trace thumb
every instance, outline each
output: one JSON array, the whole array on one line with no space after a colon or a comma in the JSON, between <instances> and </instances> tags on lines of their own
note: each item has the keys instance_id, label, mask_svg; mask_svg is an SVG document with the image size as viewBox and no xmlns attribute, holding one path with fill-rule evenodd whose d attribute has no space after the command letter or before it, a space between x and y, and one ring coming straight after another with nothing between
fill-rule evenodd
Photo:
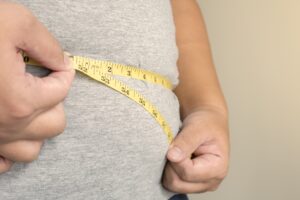
<instances>
[{"instance_id":1,"label":"thumb","mask_svg":"<svg viewBox=\"0 0 300 200\"><path fill-rule=\"evenodd\" d=\"M31 76L27 74L26 79L26 83L31 87L25 88L27 93L27 98L35 104L37 108L48 108L58 104L60 102L65 98L71 86L72 81L74 77L75 72L68 56L64 54L58 40L49 32L45 26L34 17L33 18L34 23L31 23L29 28L24 29L24 32L15 40L16 49L21 50L27 54L31 58L36 61L44 67L50 70L51 72L48 76L44 77ZM20 53L19 55L20 59L22 56Z\"/></svg>"},{"instance_id":2,"label":"thumb","mask_svg":"<svg viewBox=\"0 0 300 200\"><path fill-rule=\"evenodd\" d=\"M203 143L202 138L199 132L196 127L191 124L189 124L183 127L183 128L174 139L172 143L170 145L167 153L167 157L171 162L175 162L177 163L182 161L186 159L190 159L193 152Z\"/></svg>"}]
</instances>

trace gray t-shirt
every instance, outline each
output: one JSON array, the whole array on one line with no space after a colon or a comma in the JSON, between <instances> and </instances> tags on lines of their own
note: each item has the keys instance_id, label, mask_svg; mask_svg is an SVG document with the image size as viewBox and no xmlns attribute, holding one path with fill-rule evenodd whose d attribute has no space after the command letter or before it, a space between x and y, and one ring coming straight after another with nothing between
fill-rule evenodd
<instances>
[{"instance_id":1,"label":"gray t-shirt","mask_svg":"<svg viewBox=\"0 0 300 200\"><path fill-rule=\"evenodd\" d=\"M56 137L45 141L38 159L30 164L16 163L10 171L0 176L0 200L26 200L59 199L63 200L100 199L108 200L121 199L165 200L175 194L164 189L161 183L161 178L166 161L166 154L168 147L167 139L161 127L144 108L125 96L83 75L77 73L68 96L65 101L65 109L68 123L64 133ZM175 38L175 30L171 8L169 0L91 0L87 1L71 0L15 0L27 6L59 41L65 50L75 55L79 55L131 65L157 72L168 77L174 85L178 85L178 71L176 65L178 54ZM115 77L137 90L153 103L166 119L176 135L181 125L178 99L172 91L157 85L125 77ZM47 73L47 71L28 66L28 72L41 76Z\"/></svg>"}]
</instances>

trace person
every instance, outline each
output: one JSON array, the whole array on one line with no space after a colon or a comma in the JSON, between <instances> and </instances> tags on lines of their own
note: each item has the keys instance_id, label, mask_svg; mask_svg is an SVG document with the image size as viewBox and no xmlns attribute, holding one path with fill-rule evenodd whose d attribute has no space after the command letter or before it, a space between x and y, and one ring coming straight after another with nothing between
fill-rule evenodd
<instances>
[{"instance_id":1,"label":"person","mask_svg":"<svg viewBox=\"0 0 300 200\"><path fill-rule=\"evenodd\" d=\"M0 68L0 174L0 199L178 199L187 199L186 193L197 193L215 190L227 174L229 154L228 111L212 61L207 35L199 7L195 0L112 1L108 0L87 2L66 0L57 0L49 2L34 0L0 1ZM174 86L172 91L157 85L127 77L116 77L141 93L155 105L166 119L176 135L170 146L161 128L150 115L133 101L113 90L79 73L75 74L70 59L64 55L64 49L73 54L131 65L157 72L169 78ZM25 66L20 53L21 50L42 64L43 68Z\"/></svg>"}]
</instances>

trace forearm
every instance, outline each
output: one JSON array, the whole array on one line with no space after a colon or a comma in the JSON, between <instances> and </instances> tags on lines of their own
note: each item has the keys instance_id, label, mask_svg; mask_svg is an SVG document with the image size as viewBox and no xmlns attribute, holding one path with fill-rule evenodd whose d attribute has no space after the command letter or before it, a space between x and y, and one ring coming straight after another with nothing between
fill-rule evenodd
<instances>
[{"instance_id":1,"label":"forearm","mask_svg":"<svg viewBox=\"0 0 300 200\"><path fill-rule=\"evenodd\" d=\"M205 26L198 4L193 0L172 0L172 5L174 18L176 29L176 41L179 52L179 56L177 64L179 72L179 84L174 91L178 98L180 103L181 118L183 119L188 115L197 110L207 108L212 109L216 109L226 115L227 115L227 107L217 76L213 63Z\"/></svg>"}]
</instances>

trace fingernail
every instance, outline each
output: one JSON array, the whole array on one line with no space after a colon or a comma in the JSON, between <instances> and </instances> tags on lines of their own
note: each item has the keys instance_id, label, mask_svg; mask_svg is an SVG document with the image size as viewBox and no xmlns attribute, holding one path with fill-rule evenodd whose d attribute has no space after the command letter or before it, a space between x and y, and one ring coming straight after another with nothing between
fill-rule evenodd
<instances>
[{"instance_id":1,"label":"fingernail","mask_svg":"<svg viewBox=\"0 0 300 200\"><path fill-rule=\"evenodd\" d=\"M181 149L175 146L176 147L173 147L169 150L168 155L171 159L177 160L181 159L182 155L182 153Z\"/></svg>"}]
</instances>

